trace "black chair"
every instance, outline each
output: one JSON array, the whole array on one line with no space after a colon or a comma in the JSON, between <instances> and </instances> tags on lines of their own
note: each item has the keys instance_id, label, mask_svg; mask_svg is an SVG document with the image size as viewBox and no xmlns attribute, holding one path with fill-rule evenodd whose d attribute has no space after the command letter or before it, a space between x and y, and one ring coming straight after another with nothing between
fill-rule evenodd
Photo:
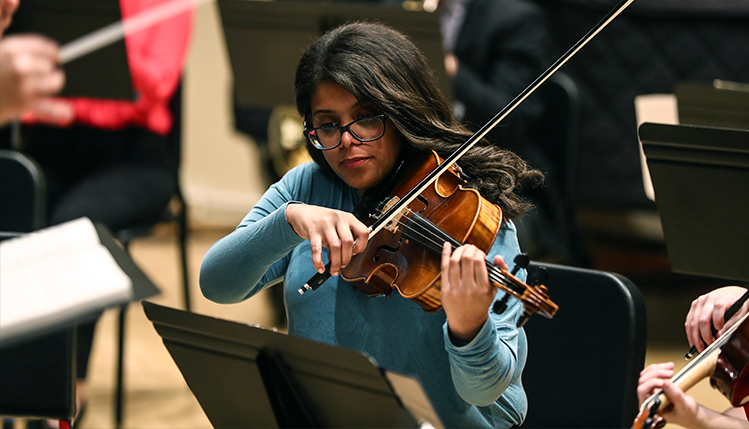
<instances>
[{"instance_id":1,"label":"black chair","mask_svg":"<svg viewBox=\"0 0 749 429\"><path fill-rule=\"evenodd\" d=\"M623 276L607 272L533 262L529 267L529 282L540 273L545 272L545 283L552 300L560 306L554 319L531 318L525 326L528 339L528 358L523 377L523 384L528 397L529 408L523 428L618 428L630 427L637 413L637 388L639 373L644 366L647 328L645 303L641 294L635 285Z\"/></svg>"},{"instance_id":2,"label":"black chair","mask_svg":"<svg viewBox=\"0 0 749 429\"><path fill-rule=\"evenodd\" d=\"M548 79L539 90L543 100L545 110L539 131L538 141L541 148L550 161L556 178L559 182L565 204L569 210L573 209L577 193L577 168L580 113L580 97L577 85L570 77L561 72L557 72Z\"/></svg>"},{"instance_id":3,"label":"black chair","mask_svg":"<svg viewBox=\"0 0 749 429\"><path fill-rule=\"evenodd\" d=\"M550 188L541 204L545 206L554 223L550 230L546 231L548 235L557 237L560 242L553 261L567 265L582 266L587 265L587 257L582 245L576 218L577 181L578 167L578 129L580 121L580 97L577 85L570 77L560 71L553 75L538 89L544 106L544 113L537 131L536 140L547 164L546 186Z\"/></svg>"},{"instance_id":4,"label":"black chair","mask_svg":"<svg viewBox=\"0 0 749 429\"><path fill-rule=\"evenodd\" d=\"M173 115L173 125L172 130L168 136L170 154L175 170L176 192L172 199L172 203L167 206L161 218L139 222L113 232L129 254L130 243L135 239L150 236L158 223L176 223L178 230L177 238L180 250L180 256L184 307L187 312L191 310L188 270L187 237L188 229L187 206L181 190L179 176L179 168L181 160L182 104L182 89L181 84L170 102L170 109ZM115 424L117 428L121 427L124 413L124 344L127 306L121 306L119 310L118 325L117 366L115 394Z\"/></svg>"},{"instance_id":5,"label":"black chair","mask_svg":"<svg viewBox=\"0 0 749 429\"><path fill-rule=\"evenodd\" d=\"M0 231L17 232L30 232L47 226L46 207L47 198L46 183L43 172L37 163L31 158L14 150L0 149L0 208Z\"/></svg>"},{"instance_id":6,"label":"black chair","mask_svg":"<svg viewBox=\"0 0 749 429\"><path fill-rule=\"evenodd\" d=\"M180 250L180 256L184 309L190 312L191 306L189 288L187 242L188 228L188 219L187 206L180 185L179 167L181 163L182 105L182 89L180 85L169 104L173 117L173 129L167 137L169 144L170 157L173 165L176 190L172 200L172 204L168 205L160 218L156 219L145 220L113 232L126 249L134 239L151 235L156 225L160 223L177 223L177 237Z\"/></svg>"},{"instance_id":7,"label":"black chair","mask_svg":"<svg viewBox=\"0 0 749 429\"><path fill-rule=\"evenodd\" d=\"M70 423L75 415L75 355L75 329L66 329L59 332L0 348L0 415L33 419L52 419ZM0 240L36 230L46 226L46 182L40 168L34 160L19 152L0 149L0 216ZM12 426L8 420L3 427ZM26 427L30 427L33 420L29 420Z\"/></svg>"}]
</instances>

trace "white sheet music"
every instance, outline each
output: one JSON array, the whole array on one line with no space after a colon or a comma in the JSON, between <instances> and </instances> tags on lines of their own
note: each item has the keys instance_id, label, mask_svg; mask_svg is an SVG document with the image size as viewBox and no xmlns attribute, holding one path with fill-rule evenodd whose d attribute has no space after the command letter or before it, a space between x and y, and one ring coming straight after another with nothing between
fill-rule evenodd
<instances>
[{"instance_id":1,"label":"white sheet music","mask_svg":"<svg viewBox=\"0 0 749 429\"><path fill-rule=\"evenodd\" d=\"M106 248L102 245L92 222L85 217L70 222L12 239L0 242L0 340L27 331L54 326L64 320L74 320L76 316L82 316L116 303L125 302L132 296L132 282L119 266Z\"/></svg>"}]
</instances>

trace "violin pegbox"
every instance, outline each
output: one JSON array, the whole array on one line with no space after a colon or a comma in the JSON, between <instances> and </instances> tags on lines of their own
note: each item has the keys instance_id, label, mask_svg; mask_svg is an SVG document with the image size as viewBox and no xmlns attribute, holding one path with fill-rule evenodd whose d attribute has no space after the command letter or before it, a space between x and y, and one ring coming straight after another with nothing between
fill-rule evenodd
<instances>
[{"instance_id":1,"label":"violin pegbox","mask_svg":"<svg viewBox=\"0 0 749 429\"><path fill-rule=\"evenodd\" d=\"M530 263L530 259L524 254L519 254L514 259L515 265L511 272L507 273L508 282L511 286L511 293L506 293L502 300L494 303L493 310L498 313L505 310L507 306L507 301L510 294L514 295L523 301L525 310L523 314L518 321L517 326L521 327L527 322L531 315L538 313L547 318L552 318L559 307L550 300L547 287L541 283L545 282L549 274L544 267L538 267L528 273L527 277L528 283L524 283L514 276L521 268L528 270Z\"/></svg>"},{"instance_id":2,"label":"violin pegbox","mask_svg":"<svg viewBox=\"0 0 749 429\"><path fill-rule=\"evenodd\" d=\"M513 261L515 265L510 273L514 275L521 269L527 269L530 262L530 260L527 254L521 253L516 256ZM509 297L512 295L506 291L501 300L495 301L492 308L496 314L501 314L507 309Z\"/></svg>"}]
</instances>

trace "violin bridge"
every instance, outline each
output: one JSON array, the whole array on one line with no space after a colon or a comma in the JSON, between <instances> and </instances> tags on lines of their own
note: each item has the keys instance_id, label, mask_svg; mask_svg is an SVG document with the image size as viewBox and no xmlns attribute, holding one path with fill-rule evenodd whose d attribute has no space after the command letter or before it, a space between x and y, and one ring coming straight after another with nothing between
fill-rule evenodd
<instances>
[{"instance_id":1,"label":"violin bridge","mask_svg":"<svg viewBox=\"0 0 749 429\"><path fill-rule=\"evenodd\" d=\"M397 234L403 219L406 216L408 208L404 207L401 212L395 215L388 224L384 226L384 228L394 234ZM379 213L378 217L387 212L401 199L397 196L396 196L383 203Z\"/></svg>"}]
</instances>

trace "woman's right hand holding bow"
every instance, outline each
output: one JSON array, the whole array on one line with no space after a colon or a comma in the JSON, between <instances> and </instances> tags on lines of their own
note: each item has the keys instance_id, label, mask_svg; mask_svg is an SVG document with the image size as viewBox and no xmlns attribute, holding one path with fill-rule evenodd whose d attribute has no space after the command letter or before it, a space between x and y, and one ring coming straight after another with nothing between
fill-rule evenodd
<instances>
[{"instance_id":1,"label":"woman's right hand holding bow","mask_svg":"<svg viewBox=\"0 0 749 429\"><path fill-rule=\"evenodd\" d=\"M287 220L296 233L302 238L310 241L313 263L317 271L321 273L325 271L325 265L322 261L322 250L324 246L329 249L330 273L334 276L351 261L352 256L364 251L368 242L369 229L351 213L317 206L298 203L287 204L286 213Z\"/></svg>"}]
</instances>

